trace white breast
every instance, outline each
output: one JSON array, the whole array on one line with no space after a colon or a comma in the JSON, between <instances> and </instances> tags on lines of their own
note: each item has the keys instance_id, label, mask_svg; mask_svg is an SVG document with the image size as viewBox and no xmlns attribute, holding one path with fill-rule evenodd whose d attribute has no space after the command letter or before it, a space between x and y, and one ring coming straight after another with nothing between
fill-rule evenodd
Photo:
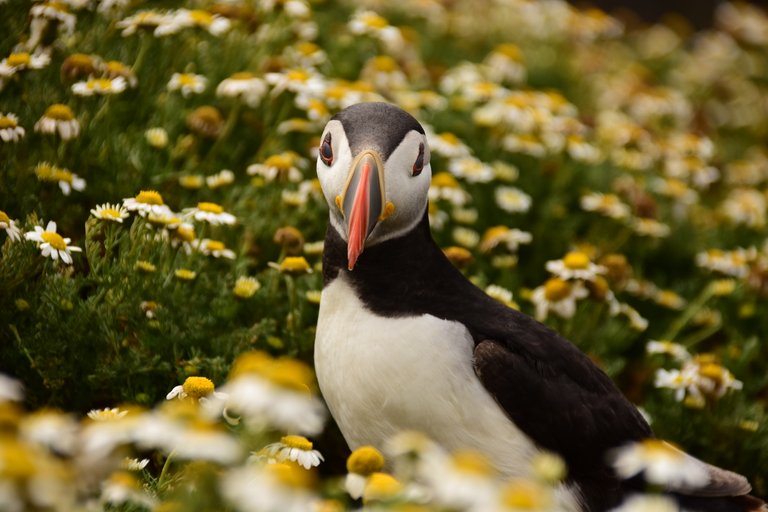
<instances>
[{"instance_id":1,"label":"white breast","mask_svg":"<svg viewBox=\"0 0 768 512\"><path fill-rule=\"evenodd\" d=\"M467 329L458 322L439 319L431 315L397 318L380 317L367 310L343 277L339 277L323 290L315 347L315 365L321 391L350 448L368 444L381 447L388 438L404 429L421 431L449 450L470 449L482 452L507 476L522 476L527 472L528 462L537 450L532 441L515 426L481 384L472 367L473 341Z\"/></svg>"}]
</instances>

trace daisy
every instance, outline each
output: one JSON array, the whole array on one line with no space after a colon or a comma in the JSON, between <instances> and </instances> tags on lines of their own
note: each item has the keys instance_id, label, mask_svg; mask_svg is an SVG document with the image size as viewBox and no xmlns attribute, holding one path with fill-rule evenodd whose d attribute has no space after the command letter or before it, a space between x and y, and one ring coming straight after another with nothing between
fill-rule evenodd
<instances>
[{"instance_id":1,"label":"daisy","mask_svg":"<svg viewBox=\"0 0 768 512\"><path fill-rule=\"evenodd\" d=\"M194 94L199 94L203 92L207 85L207 79L204 75L200 75L192 73L174 73L167 85L168 91L181 91L182 96L187 98Z\"/></svg>"},{"instance_id":2,"label":"daisy","mask_svg":"<svg viewBox=\"0 0 768 512\"><path fill-rule=\"evenodd\" d=\"M360 78L373 84L376 89L384 94L398 90L406 89L408 85L408 80L405 74L399 67L398 63L391 57L387 55L371 57L366 63L361 71Z\"/></svg>"},{"instance_id":3,"label":"daisy","mask_svg":"<svg viewBox=\"0 0 768 512\"><path fill-rule=\"evenodd\" d=\"M271 262L269 262L269 266L278 270L282 273L295 274L312 273L312 268L303 256L286 256L279 264Z\"/></svg>"},{"instance_id":4,"label":"daisy","mask_svg":"<svg viewBox=\"0 0 768 512\"><path fill-rule=\"evenodd\" d=\"M299 169L306 165L306 161L293 152L289 151L269 156L263 163L249 165L245 171L250 175L258 175L263 177L266 181L271 182L277 180L281 181L300 182L303 177L302 171Z\"/></svg>"},{"instance_id":5,"label":"daisy","mask_svg":"<svg viewBox=\"0 0 768 512\"><path fill-rule=\"evenodd\" d=\"M174 271L174 276L179 279L183 281L193 281L197 276L197 272L186 268L179 268Z\"/></svg>"},{"instance_id":6,"label":"daisy","mask_svg":"<svg viewBox=\"0 0 768 512\"><path fill-rule=\"evenodd\" d=\"M131 68L120 61L112 60L102 64L102 73L108 78L112 79L122 77L127 83L128 87L135 88L138 84L138 80L135 74Z\"/></svg>"},{"instance_id":7,"label":"daisy","mask_svg":"<svg viewBox=\"0 0 768 512\"><path fill-rule=\"evenodd\" d=\"M348 458L346 465L348 473L345 478L345 488L349 494L354 499L360 499L363 495L368 479L372 474L382 471L385 461L384 457L379 450L372 446L363 446L354 450Z\"/></svg>"},{"instance_id":8,"label":"daisy","mask_svg":"<svg viewBox=\"0 0 768 512\"><path fill-rule=\"evenodd\" d=\"M485 288L485 293L490 297L497 301L502 303L509 307L513 308L518 309L518 305L514 302L513 297L513 293L509 290L503 287L496 285L490 285Z\"/></svg>"},{"instance_id":9,"label":"daisy","mask_svg":"<svg viewBox=\"0 0 768 512\"><path fill-rule=\"evenodd\" d=\"M448 132L444 132L437 134L427 132L428 140L431 151L448 158L462 158L471 156L471 152L468 146L461 141L455 134Z\"/></svg>"},{"instance_id":10,"label":"daisy","mask_svg":"<svg viewBox=\"0 0 768 512\"><path fill-rule=\"evenodd\" d=\"M49 1L36 4L30 10L31 21L30 28L30 37L26 44L27 48L35 48L40 44L50 24L58 30L62 31L69 35L73 34L76 22L76 16L69 12L65 4L53 1Z\"/></svg>"},{"instance_id":11,"label":"daisy","mask_svg":"<svg viewBox=\"0 0 768 512\"><path fill-rule=\"evenodd\" d=\"M258 106L267 90L267 85L264 80L249 72L238 72L220 82L216 89L216 95L220 97L237 98L241 100L250 107L254 107Z\"/></svg>"},{"instance_id":12,"label":"daisy","mask_svg":"<svg viewBox=\"0 0 768 512\"><path fill-rule=\"evenodd\" d=\"M484 63L487 67L490 79L499 83L506 82L517 84L524 82L527 74L522 53L519 47L513 44L507 43L499 45L485 58Z\"/></svg>"},{"instance_id":13,"label":"daisy","mask_svg":"<svg viewBox=\"0 0 768 512\"><path fill-rule=\"evenodd\" d=\"M236 297L243 299L247 299L251 297L261 288L261 284L256 278L248 276L242 276L237 279L233 288L233 292Z\"/></svg>"},{"instance_id":14,"label":"daisy","mask_svg":"<svg viewBox=\"0 0 768 512\"><path fill-rule=\"evenodd\" d=\"M618 196L614 194L605 194L597 192L591 192L581 196L580 202L581 208L587 211L594 211L614 219L623 219L629 217L631 210L629 206L621 202Z\"/></svg>"},{"instance_id":15,"label":"daisy","mask_svg":"<svg viewBox=\"0 0 768 512\"><path fill-rule=\"evenodd\" d=\"M187 126L194 132L200 136L213 139L218 137L222 132L225 125L225 121L219 109L212 106L207 105L199 107L190 113L186 119Z\"/></svg>"},{"instance_id":16,"label":"daisy","mask_svg":"<svg viewBox=\"0 0 768 512\"><path fill-rule=\"evenodd\" d=\"M720 208L726 218L734 224L743 224L749 227L757 229L764 227L766 223L766 215L768 215L768 201L765 194L759 190L748 188L738 188L731 191L721 205Z\"/></svg>"},{"instance_id":17,"label":"daisy","mask_svg":"<svg viewBox=\"0 0 768 512\"><path fill-rule=\"evenodd\" d=\"M205 183L204 176L199 174L193 174L191 175L183 175L178 178L179 185L184 188L191 189L199 189L203 187Z\"/></svg>"},{"instance_id":18,"label":"daisy","mask_svg":"<svg viewBox=\"0 0 768 512\"><path fill-rule=\"evenodd\" d=\"M236 510L249 511L263 511L304 512L316 510L317 496L311 491L310 474L298 465L290 463L276 463L274 464L250 464L234 468L227 471L221 476L219 488L222 495L226 502L232 504Z\"/></svg>"},{"instance_id":19,"label":"daisy","mask_svg":"<svg viewBox=\"0 0 768 512\"><path fill-rule=\"evenodd\" d=\"M456 206L462 206L468 202L471 198L469 194L461 188L459 183L452 174L445 172L441 172L433 175L428 194L430 202L445 200Z\"/></svg>"},{"instance_id":20,"label":"daisy","mask_svg":"<svg viewBox=\"0 0 768 512\"><path fill-rule=\"evenodd\" d=\"M739 247L731 251L724 251L720 249L711 249L701 252L696 255L696 263L699 267L718 272L735 277L744 278L749 274L752 263L758 258L758 253L756 247L744 248Z\"/></svg>"},{"instance_id":21,"label":"daisy","mask_svg":"<svg viewBox=\"0 0 768 512\"><path fill-rule=\"evenodd\" d=\"M313 443L303 436L293 435L282 436L279 442L270 444L264 447L262 451L265 454L279 462L292 461L307 469L318 466L324 459L319 451L313 449Z\"/></svg>"},{"instance_id":22,"label":"daisy","mask_svg":"<svg viewBox=\"0 0 768 512\"><path fill-rule=\"evenodd\" d=\"M26 52L15 52L0 61L0 78L6 78L11 76L22 70L31 69L40 69L46 66L50 63L50 57L47 53L41 52L33 54Z\"/></svg>"},{"instance_id":23,"label":"daisy","mask_svg":"<svg viewBox=\"0 0 768 512\"><path fill-rule=\"evenodd\" d=\"M302 93L317 96L323 92L326 86L325 79L312 68L294 68L281 71L283 72L267 73L265 76L266 82L272 86L272 95L276 96L286 90L299 94Z\"/></svg>"},{"instance_id":24,"label":"daisy","mask_svg":"<svg viewBox=\"0 0 768 512\"><path fill-rule=\"evenodd\" d=\"M99 219L114 222L122 223L124 219L129 217L129 214L127 210L123 205L106 203L102 205L98 205L95 209L91 209L90 212L93 216Z\"/></svg>"},{"instance_id":25,"label":"daisy","mask_svg":"<svg viewBox=\"0 0 768 512\"><path fill-rule=\"evenodd\" d=\"M452 232L452 236L455 242L464 247L470 249L476 247L480 241L480 235L474 230L464 227L458 226Z\"/></svg>"},{"instance_id":26,"label":"daisy","mask_svg":"<svg viewBox=\"0 0 768 512\"><path fill-rule=\"evenodd\" d=\"M586 297L590 294L587 289L580 281L567 281L558 277L554 277L545 282L545 284L534 289L531 296L530 300L534 303L536 310L535 316L537 320L542 321L546 319L550 311L562 318L569 319L575 315L577 301Z\"/></svg>"},{"instance_id":27,"label":"daisy","mask_svg":"<svg viewBox=\"0 0 768 512\"><path fill-rule=\"evenodd\" d=\"M521 244L529 244L532 240L532 234L515 228L509 228L505 226L496 226L490 228L484 233L479 246L481 252L490 252L496 247L503 243L510 252L516 252Z\"/></svg>"},{"instance_id":28,"label":"daisy","mask_svg":"<svg viewBox=\"0 0 768 512\"><path fill-rule=\"evenodd\" d=\"M666 238L671 232L671 228L666 224L651 218L640 217L632 220L631 222L631 226L635 233L641 236L647 236L653 238Z\"/></svg>"},{"instance_id":29,"label":"daisy","mask_svg":"<svg viewBox=\"0 0 768 512\"><path fill-rule=\"evenodd\" d=\"M677 360L681 362L689 360L691 356L687 349L681 345L670 341L662 341L650 340L646 345L646 352L649 354L666 354L670 355Z\"/></svg>"},{"instance_id":30,"label":"daisy","mask_svg":"<svg viewBox=\"0 0 768 512\"><path fill-rule=\"evenodd\" d=\"M169 207L164 204L161 194L153 190L142 190L135 197L123 199L123 206L129 211L137 211L142 217L146 217L151 213L157 215L171 215L172 213Z\"/></svg>"},{"instance_id":31,"label":"daisy","mask_svg":"<svg viewBox=\"0 0 768 512\"><path fill-rule=\"evenodd\" d=\"M157 503L155 499L144 491L142 484L137 477L126 471L120 471L113 474L101 484L101 501L113 505L130 504L134 504L153 509Z\"/></svg>"},{"instance_id":32,"label":"daisy","mask_svg":"<svg viewBox=\"0 0 768 512\"><path fill-rule=\"evenodd\" d=\"M230 225L234 225L237 221L236 217L233 215L224 211L223 207L215 203L209 202L199 202L195 208L188 208L184 210L184 215L188 217L192 217L197 221L202 221L207 222L213 225L218 225L223 224Z\"/></svg>"},{"instance_id":33,"label":"daisy","mask_svg":"<svg viewBox=\"0 0 768 512\"><path fill-rule=\"evenodd\" d=\"M18 117L12 113L8 113L6 114L0 114L0 138L4 142L16 142L25 136L25 129L18 125Z\"/></svg>"},{"instance_id":34,"label":"daisy","mask_svg":"<svg viewBox=\"0 0 768 512\"><path fill-rule=\"evenodd\" d=\"M64 195L69 195L72 189L79 191L85 190L86 185L86 181L67 169L57 167L45 162L40 162L35 168L35 173L40 181L49 181L58 183Z\"/></svg>"},{"instance_id":35,"label":"daisy","mask_svg":"<svg viewBox=\"0 0 768 512\"><path fill-rule=\"evenodd\" d=\"M141 471L145 469L149 463L149 459L140 459L127 457L123 459L121 464L121 468L130 471Z\"/></svg>"},{"instance_id":36,"label":"daisy","mask_svg":"<svg viewBox=\"0 0 768 512\"><path fill-rule=\"evenodd\" d=\"M30 443L47 448L54 452L66 455L72 455L78 444L79 430L77 421L71 416L51 409L42 408L26 416L19 423L19 434L21 438Z\"/></svg>"},{"instance_id":37,"label":"daisy","mask_svg":"<svg viewBox=\"0 0 768 512\"><path fill-rule=\"evenodd\" d=\"M211 189L216 189L233 183L235 179L235 175L232 171L227 169L220 170L220 172L205 178L205 182L207 186Z\"/></svg>"},{"instance_id":38,"label":"daisy","mask_svg":"<svg viewBox=\"0 0 768 512\"><path fill-rule=\"evenodd\" d=\"M96 409L90 410L87 414L88 418L94 421L111 421L125 417L129 412L126 410L122 410L118 408L106 408L102 409Z\"/></svg>"},{"instance_id":39,"label":"daisy","mask_svg":"<svg viewBox=\"0 0 768 512\"><path fill-rule=\"evenodd\" d=\"M221 257L229 259L235 259L236 255L233 251L227 248L223 242L217 240L205 239L199 240L194 240L192 243L193 247L206 255L210 255L216 258L220 258Z\"/></svg>"},{"instance_id":40,"label":"daisy","mask_svg":"<svg viewBox=\"0 0 768 512\"><path fill-rule=\"evenodd\" d=\"M81 248L69 245L71 238L64 238L56 232L57 226L54 221L49 221L45 229L39 226L35 226L33 231L28 232L24 234L25 239L37 242L38 246L41 250L44 257L50 257L55 261L60 258L64 263L69 264L73 263L71 252L82 252Z\"/></svg>"},{"instance_id":41,"label":"daisy","mask_svg":"<svg viewBox=\"0 0 768 512\"><path fill-rule=\"evenodd\" d=\"M122 29L122 35L125 37L134 34L140 29L148 31L152 31L154 36L157 37L171 32L171 27L175 27L174 20L168 14L153 10L142 10L117 22L117 27Z\"/></svg>"},{"instance_id":42,"label":"daisy","mask_svg":"<svg viewBox=\"0 0 768 512\"><path fill-rule=\"evenodd\" d=\"M496 204L503 210L512 213L518 213L527 212L530 208L532 201L531 196L516 187L500 186L496 188L494 195L495 195Z\"/></svg>"},{"instance_id":43,"label":"daisy","mask_svg":"<svg viewBox=\"0 0 768 512\"><path fill-rule=\"evenodd\" d=\"M357 35L369 35L382 41L389 50L396 53L402 50L405 45L405 40L399 28L390 25L386 19L373 11L359 10L353 14L347 25L351 33Z\"/></svg>"},{"instance_id":44,"label":"daisy","mask_svg":"<svg viewBox=\"0 0 768 512\"><path fill-rule=\"evenodd\" d=\"M601 162L604 156L601 150L594 145L586 141L582 135L572 134L567 136L566 141L566 149L570 157L576 161L591 164L595 164Z\"/></svg>"},{"instance_id":45,"label":"daisy","mask_svg":"<svg viewBox=\"0 0 768 512\"><path fill-rule=\"evenodd\" d=\"M650 483L678 489L693 489L705 485L709 482L709 474L705 465L667 442L656 439L646 439L617 449L611 454L612 464L618 476L624 479L629 479L642 472L644 479Z\"/></svg>"},{"instance_id":46,"label":"daisy","mask_svg":"<svg viewBox=\"0 0 768 512\"><path fill-rule=\"evenodd\" d=\"M166 400L171 400L176 398L181 399L190 398L196 400L203 400L210 396L217 396L225 398L223 394L216 392L214 384L211 380L205 377L195 376L191 376L186 379L182 385L175 386L166 396Z\"/></svg>"},{"instance_id":47,"label":"daisy","mask_svg":"<svg viewBox=\"0 0 768 512\"><path fill-rule=\"evenodd\" d=\"M286 48L286 56L290 62L294 63L300 67L317 67L327 61L327 54L315 43L308 41L300 41L294 45Z\"/></svg>"},{"instance_id":48,"label":"daisy","mask_svg":"<svg viewBox=\"0 0 768 512\"><path fill-rule=\"evenodd\" d=\"M175 33L184 28L191 27L198 27L203 29L216 36L220 36L230 30L231 26L231 22L226 18L209 12L204 10L194 9L196 10L181 9L169 14L172 22L168 24L159 26L155 31L155 35L159 36L171 34Z\"/></svg>"},{"instance_id":49,"label":"daisy","mask_svg":"<svg viewBox=\"0 0 768 512\"><path fill-rule=\"evenodd\" d=\"M545 268L550 272L563 280L580 279L590 281L594 281L598 274L603 274L608 271L606 268L591 262L589 256L580 251L573 251L568 253L561 259L548 261Z\"/></svg>"},{"instance_id":50,"label":"daisy","mask_svg":"<svg viewBox=\"0 0 768 512\"><path fill-rule=\"evenodd\" d=\"M663 495L655 495L635 494L628 497L619 507L612 509L612 512L680 512L680 507L673 500Z\"/></svg>"},{"instance_id":51,"label":"daisy","mask_svg":"<svg viewBox=\"0 0 768 512\"><path fill-rule=\"evenodd\" d=\"M494 172L492 167L472 156L451 159L448 165L448 169L454 176L465 179L471 183L484 183L492 181L494 177Z\"/></svg>"},{"instance_id":52,"label":"daisy","mask_svg":"<svg viewBox=\"0 0 768 512\"><path fill-rule=\"evenodd\" d=\"M147 142L152 147L157 149L161 149L165 148L168 144L169 139L167 131L163 128L159 127L154 127L146 130L144 134Z\"/></svg>"},{"instance_id":53,"label":"daisy","mask_svg":"<svg viewBox=\"0 0 768 512\"><path fill-rule=\"evenodd\" d=\"M105 78L93 78L73 84L71 88L73 93L79 96L110 95L122 93L126 89L127 83L123 77L117 77L113 79Z\"/></svg>"},{"instance_id":54,"label":"daisy","mask_svg":"<svg viewBox=\"0 0 768 512\"><path fill-rule=\"evenodd\" d=\"M72 111L68 106L61 104L55 104L48 107L43 115L34 126L34 130L41 133L54 134L58 133L62 140L68 140L77 137L80 131L80 125Z\"/></svg>"},{"instance_id":55,"label":"daisy","mask_svg":"<svg viewBox=\"0 0 768 512\"><path fill-rule=\"evenodd\" d=\"M16 224L16 221L10 218L4 211L0 210L0 229L4 230L11 241L16 241L20 240L21 236L21 231Z\"/></svg>"}]
</instances>

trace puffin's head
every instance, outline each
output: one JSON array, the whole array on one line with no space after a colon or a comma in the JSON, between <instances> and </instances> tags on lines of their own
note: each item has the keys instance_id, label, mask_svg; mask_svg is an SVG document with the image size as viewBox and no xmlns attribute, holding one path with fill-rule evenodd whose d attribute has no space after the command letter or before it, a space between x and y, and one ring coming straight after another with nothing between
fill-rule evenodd
<instances>
[{"instance_id":1,"label":"puffin's head","mask_svg":"<svg viewBox=\"0 0 768 512\"><path fill-rule=\"evenodd\" d=\"M430 155L424 129L412 116L394 105L375 102L353 105L336 114L327 124L322 134L317 163L317 172L322 189L330 208L330 222L347 243L348 267L351 271L364 248L401 235L412 229L421 219L427 207L427 195L431 178Z\"/></svg>"}]
</instances>

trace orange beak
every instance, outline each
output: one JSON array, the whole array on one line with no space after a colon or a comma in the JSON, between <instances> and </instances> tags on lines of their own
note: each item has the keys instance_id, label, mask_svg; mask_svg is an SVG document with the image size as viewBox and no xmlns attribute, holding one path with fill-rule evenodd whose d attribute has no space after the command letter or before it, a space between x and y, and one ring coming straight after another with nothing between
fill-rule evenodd
<instances>
[{"instance_id":1,"label":"orange beak","mask_svg":"<svg viewBox=\"0 0 768 512\"><path fill-rule=\"evenodd\" d=\"M349 177L343 194L338 202L343 215L347 222L348 244L348 270L352 270L364 249L366 240L373 230L384 210L383 164L379 156L375 152L367 151L360 154L353 163Z\"/></svg>"}]
</instances>

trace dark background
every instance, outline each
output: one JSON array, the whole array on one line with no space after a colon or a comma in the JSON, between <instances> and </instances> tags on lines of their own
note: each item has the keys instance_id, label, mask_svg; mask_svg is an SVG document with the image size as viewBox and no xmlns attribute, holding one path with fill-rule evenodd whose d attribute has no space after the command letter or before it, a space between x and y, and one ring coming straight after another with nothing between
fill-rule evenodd
<instances>
[{"instance_id":1,"label":"dark background","mask_svg":"<svg viewBox=\"0 0 768 512\"><path fill-rule=\"evenodd\" d=\"M705 28L713 25L714 12L718 4L723 2L719 0L613 0L592 0L588 2L580 1L571 1L575 5L580 7L591 6L598 7L629 22L636 21L645 21L650 22L661 21L667 15L671 13L676 14L684 18L695 28ZM754 0L746 3L758 5L764 9L768 9L768 0Z\"/></svg>"}]
</instances>

